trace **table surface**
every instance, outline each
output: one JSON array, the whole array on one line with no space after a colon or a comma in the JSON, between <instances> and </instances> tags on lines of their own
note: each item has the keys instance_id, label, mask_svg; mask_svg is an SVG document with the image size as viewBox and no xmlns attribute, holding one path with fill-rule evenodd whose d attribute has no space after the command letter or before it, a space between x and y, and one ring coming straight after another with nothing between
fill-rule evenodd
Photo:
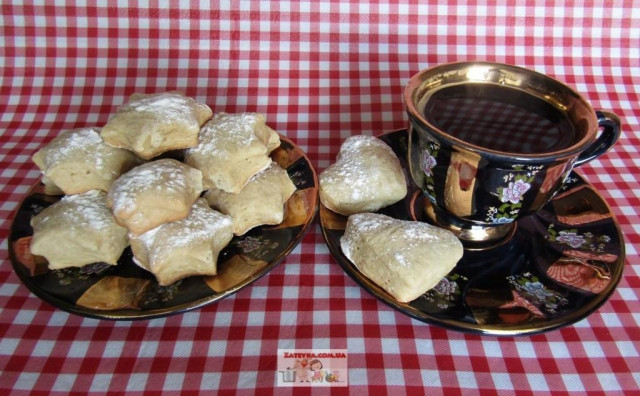
<instances>
[{"instance_id":1,"label":"table surface","mask_svg":"<svg viewBox=\"0 0 640 396\"><path fill-rule=\"evenodd\" d=\"M26 5L10 1L1 5L0 91L0 160L2 263L0 270L0 388L12 394L86 392L202 391L279 393L316 389L276 387L277 349L347 349L350 391L441 394L568 392L628 394L640 388L640 163L640 1L604 1L602 6L583 6L581 2L521 1L502 7L465 2L445 2L416 5L399 2L223 2L172 2L169 9L147 4L133 9L112 0L95 5ZM619 114L623 124L621 139L608 154L577 169L611 206L626 240L626 269L616 291L599 310L580 322L548 333L519 337L496 337L462 333L419 322L378 301L349 278L329 253L316 220L299 246L273 271L233 296L194 311L165 318L128 322L101 321L68 314L38 299L17 279L7 255L10 220L27 190L41 175L29 157L62 130L83 126L101 126L130 93L179 90L211 106L214 111L265 113L269 125L299 144L319 172L333 162L341 142L350 135L379 133L407 126L401 92L411 75L428 66L463 60L486 60L514 64L542 72L569 84L596 107Z\"/></svg>"}]
</instances>

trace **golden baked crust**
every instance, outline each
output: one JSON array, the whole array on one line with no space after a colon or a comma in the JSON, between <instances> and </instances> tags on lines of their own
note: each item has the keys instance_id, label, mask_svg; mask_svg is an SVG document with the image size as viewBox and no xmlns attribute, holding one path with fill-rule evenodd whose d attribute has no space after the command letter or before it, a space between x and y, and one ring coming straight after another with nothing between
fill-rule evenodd
<instances>
[{"instance_id":1,"label":"golden baked crust","mask_svg":"<svg viewBox=\"0 0 640 396\"><path fill-rule=\"evenodd\" d=\"M48 260L50 270L70 267L78 267L93 263L100 262L115 265L124 250L128 245L127 230L116 223L110 211L106 206L106 194L98 190L93 190L88 192L64 197L59 201L46 208L31 219L33 234L30 247L32 254L43 256Z\"/></svg>"},{"instance_id":2,"label":"golden baked crust","mask_svg":"<svg viewBox=\"0 0 640 396\"><path fill-rule=\"evenodd\" d=\"M125 148L134 152L141 158L149 159L167 151L196 146L198 142L198 135L200 128L213 114L211 110L207 105L198 103L193 99L178 92L168 92L156 94L141 94L137 93L130 96L128 102L119 107L116 113L103 128L101 133L105 142L115 147Z\"/></svg>"},{"instance_id":3,"label":"golden baked crust","mask_svg":"<svg viewBox=\"0 0 640 396\"><path fill-rule=\"evenodd\" d=\"M217 259L220 251L229 243L233 236L231 218L220 213L210 208L205 199L198 199L194 204L188 216L181 220L163 224L141 235L131 237L131 244L135 262L143 268L154 274L160 285L168 285L186 277L197 275L215 275L217 271Z\"/></svg>"},{"instance_id":4,"label":"golden baked crust","mask_svg":"<svg viewBox=\"0 0 640 396\"><path fill-rule=\"evenodd\" d=\"M62 193L67 194L77 194L96 189L107 191L114 180L141 162L137 156L128 150L113 147L105 143L100 136L100 128L79 128L62 132L48 144L36 152L33 156L33 160L43 173L43 182L46 188L46 192L55 195Z\"/></svg>"},{"instance_id":5,"label":"golden baked crust","mask_svg":"<svg viewBox=\"0 0 640 396\"><path fill-rule=\"evenodd\" d=\"M192 205L202 192L202 176L200 171L173 159L162 159L141 165L124 174L113 183L108 193L107 200L107 206L112 209L116 221L127 228L133 235L139 235L161 224L182 219L188 215Z\"/></svg>"},{"instance_id":6,"label":"golden baked crust","mask_svg":"<svg viewBox=\"0 0 640 396\"><path fill-rule=\"evenodd\" d=\"M361 135L350 137L342 144L336 162L322 172L319 177L319 194L321 202L328 208L333 211L347 216L355 213L374 212L404 198L407 193L407 185L405 176L400 163L393 150L381 140L370 136Z\"/></svg>"},{"instance_id":7,"label":"golden baked crust","mask_svg":"<svg viewBox=\"0 0 640 396\"><path fill-rule=\"evenodd\" d=\"M287 172L274 162L268 168L252 177L242 190L237 194L233 194L217 189L210 190L204 195L210 205L223 213L232 216L233 222L234 235L242 235L256 226L267 224L278 224L283 221L284 213L284 204L289 199L296 189Z\"/></svg>"},{"instance_id":8,"label":"golden baked crust","mask_svg":"<svg viewBox=\"0 0 640 396\"><path fill-rule=\"evenodd\" d=\"M341 250L360 272L385 290L400 302L410 302L437 285L440 280L453 269L464 253L462 244L451 232L422 222L398 220L381 214L363 213L349 216L344 234L340 240Z\"/></svg>"},{"instance_id":9,"label":"golden baked crust","mask_svg":"<svg viewBox=\"0 0 640 396\"><path fill-rule=\"evenodd\" d=\"M245 113L235 114L219 113L203 126L199 134L200 143L195 147L185 150L185 163L202 171L204 189L216 188L234 194L239 193L250 178L257 173L265 169L272 161L267 154L279 145L279 139L273 138L278 135L265 124L265 119L263 115L256 113Z\"/></svg>"}]
</instances>

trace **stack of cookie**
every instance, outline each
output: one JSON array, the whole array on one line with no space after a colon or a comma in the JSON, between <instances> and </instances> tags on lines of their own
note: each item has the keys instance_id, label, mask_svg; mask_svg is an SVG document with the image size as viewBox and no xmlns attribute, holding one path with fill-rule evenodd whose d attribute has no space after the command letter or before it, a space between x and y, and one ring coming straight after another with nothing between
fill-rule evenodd
<instances>
[{"instance_id":1,"label":"stack of cookie","mask_svg":"<svg viewBox=\"0 0 640 396\"><path fill-rule=\"evenodd\" d=\"M177 92L156 94L133 94L102 128L83 128L63 132L32 157L42 172L45 194L66 195L31 220L34 231L31 244L31 253L46 257L51 269L80 266L100 262L116 265L125 248L131 245L135 263L154 274L160 285L167 285L190 275L216 275L218 254L236 236L260 225L281 223L284 216L284 204L296 190L286 171L271 160L269 154L280 145L279 135L266 125L264 115L254 113L232 114L214 114L209 107Z\"/></svg>"}]
</instances>

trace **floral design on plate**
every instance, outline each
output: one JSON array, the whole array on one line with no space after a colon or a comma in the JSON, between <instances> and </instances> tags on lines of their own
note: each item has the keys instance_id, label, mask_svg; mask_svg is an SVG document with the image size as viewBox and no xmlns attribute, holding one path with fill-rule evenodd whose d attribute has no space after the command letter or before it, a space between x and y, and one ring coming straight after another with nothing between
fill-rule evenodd
<instances>
[{"instance_id":1,"label":"floral design on plate","mask_svg":"<svg viewBox=\"0 0 640 396\"><path fill-rule=\"evenodd\" d=\"M269 239L262 236L252 237L254 236L248 236L244 238L236 240L234 243L239 249L242 253L247 254L251 253L254 255L258 254L260 255L278 248L279 244L277 241L272 241Z\"/></svg>"},{"instance_id":2,"label":"floral design on plate","mask_svg":"<svg viewBox=\"0 0 640 396\"><path fill-rule=\"evenodd\" d=\"M560 189L560 191L565 191L571 188L581 180L571 173L569 173L566 177Z\"/></svg>"},{"instance_id":3,"label":"floral design on plate","mask_svg":"<svg viewBox=\"0 0 640 396\"><path fill-rule=\"evenodd\" d=\"M410 303L400 303L374 285L356 269L340 250L340 238L344 233L346 218L320 205L320 225L325 239L334 258L347 274L377 299L402 313L418 320L456 330L500 336L527 335L553 330L582 320L600 307L609 298L621 278L624 265L624 242L620 228L605 201L579 174L571 171L565 182L572 186L547 203L537 212L517 220L517 226L511 238L502 244L485 249L471 247L466 249L462 258L443 282ZM512 200L531 199L531 190L523 192L525 183L531 183L530 177L540 169L505 169L506 178L498 180L492 188L496 202L494 214L498 214L500 205L513 205ZM404 200L378 211L394 218L429 222L428 211L430 198L411 182L410 192ZM403 129L379 136L397 153L405 169L410 170L405 160L408 150L401 143L407 136L407 130ZM505 221L509 221L508 210L503 210ZM579 249L572 248L569 243L582 245ZM553 231L560 241L551 240ZM548 232L549 224L554 224L552 233ZM438 161L432 146L431 155ZM604 252L590 251L590 247ZM506 203L500 200L504 194ZM429 159L424 165L433 163Z\"/></svg>"},{"instance_id":4,"label":"floral design on plate","mask_svg":"<svg viewBox=\"0 0 640 396\"><path fill-rule=\"evenodd\" d=\"M543 284L538 277L529 272L518 275L508 276L507 280L513 288L513 292L524 298L537 309L531 312L537 316L541 316L541 311L545 311L550 314L556 314L561 307L568 304L568 300L561 294L556 291L550 289Z\"/></svg>"},{"instance_id":5,"label":"floral design on plate","mask_svg":"<svg viewBox=\"0 0 640 396\"><path fill-rule=\"evenodd\" d=\"M557 231L554 224L550 224L547 229L548 237L547 235L548 240L569 246L574 249L579 249L588 250L594 252L604 252L607 245L611 241L611 237L607 235L595 235L590 232L581 233L577 228L575 228Z\"/></svg>"},{"instance_id":6,"label":"floral design on plate","mask_svg":"<svg viewBox=\"0 0 640 396\"><path fill-rule=\"evenodd\" d=\"M146 306L158 302L166 302L170 301L175 298L175 297L180 290L180 286L183 280L179 280L167 286L161 286L156 283L152 285L145 291L144 296L140 304L142 306Z\"/></svg>"},{"instance_id":7,"label":"floral design on plate","mask_svg":"<svg viewBox=\"0 0 640 396\"><path fill-rule=\"evenodd\" d=\"M76 281L85 281L89 280L93 277L101 276L114 266L106 263L95 263L79 267L74 267L58 269L52 271L56 276L60 285L63 286L67 286Z\"/></svg>"},{"instance_id":8,"label":"floral design on plate","mask_svg":"<svg viewBox=\"0 0 640 396\"><path fill-rule=\"evenodd\" d=\"M422 303L427 302L433 309L433 311L444 310L454 307L459 304L463 289L468 279L465 277L455 273L452 273L445 277L432 289L428 291L420 297Z\"/></svg>"}]
</instances>

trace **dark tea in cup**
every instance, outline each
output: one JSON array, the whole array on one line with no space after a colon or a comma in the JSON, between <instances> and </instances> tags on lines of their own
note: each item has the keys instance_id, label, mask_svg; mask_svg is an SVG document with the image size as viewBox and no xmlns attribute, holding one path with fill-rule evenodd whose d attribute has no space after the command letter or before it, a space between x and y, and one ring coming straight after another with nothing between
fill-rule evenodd
<instances>
[{"instance_id":1,"label":"dark tea in cup","mask_svg":"<svg viewBox=\"0 0 640 396\"><path fill-rule=\"evenodd\" d=\"M418 107L423 109L425 119L434 126L461 140L486 149L519 154L537 154L561 150L569 147L576 143L580 138L566 115L547 102L517 89L499 85L477 84L464 84L439 89Z\"/></svg>"},{"instance_id":2,"label":"dark tea in cup","mask_svg":"<svg viewBox=\"0 0 640 396\"><path fill-rule=\"evenodd\" d=\"M454 232L460 239L469 244L494 244L512 235L517 220L536 211L548 202L560 188L574 166L582 164L604 154L616 141L620 133L620 120L613 114L594 111L588 102L567 86L545 75L515 66L482 62L463 62L437 66L420 72L412 77L405 90L404 97L410 121L408 152L411 176L430 201L429 214L433 222Z\"/></svg>"}]
</instances>

